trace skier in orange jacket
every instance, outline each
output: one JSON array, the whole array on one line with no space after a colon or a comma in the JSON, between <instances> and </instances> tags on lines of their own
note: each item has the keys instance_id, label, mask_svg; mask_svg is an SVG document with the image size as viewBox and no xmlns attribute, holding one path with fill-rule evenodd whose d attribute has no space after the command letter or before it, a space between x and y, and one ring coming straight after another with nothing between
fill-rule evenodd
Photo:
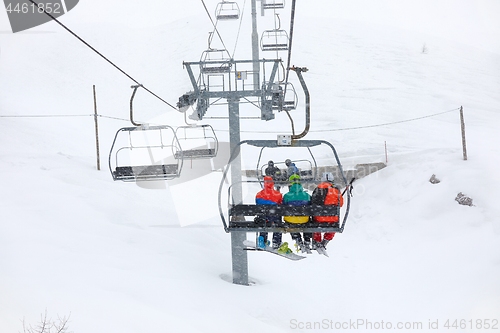
<instances>
[{"instance_id":1,"label":"skier in orange jacket","mask_svg":"<svg viewBox=\"0 0 500 333\"><path fill-rule=\"evenodd\" d=\"M313 192L311 199L311 204L320 205L335 205L341 207L343 204L343 198L341 193L338 188L335 187L333 183L333 176L326 174L322 178L323 182L319 184ZM335 234L334 232L328 232L324 233L323 240L320 232L313 233L313 249L320 249L326 250L326 246L333 238ZM338 226L339 220L339 216L313 216L313 222L333 224L331 226Z\"/></svg>"}]
</instances>

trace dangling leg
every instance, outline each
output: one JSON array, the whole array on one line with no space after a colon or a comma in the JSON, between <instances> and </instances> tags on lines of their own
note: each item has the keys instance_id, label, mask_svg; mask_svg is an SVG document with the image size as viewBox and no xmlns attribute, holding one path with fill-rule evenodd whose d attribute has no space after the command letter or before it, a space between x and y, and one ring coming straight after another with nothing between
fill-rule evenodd
<instances>
[{"instance_id":1,"label":"dangling leg","mask_svg":"<svg viewBox=\"0 0 500 333\"><path fill-rule=\"evenodd\" d=\"M298 252L299 248L302 252L305 252L304 245L302 238L300 233L291 233L291 236L294 241L295 241L295 245L297 249Z\"/></svg>"},{"instance_id":2,"label":"dangling leg","mask_svg":"<svg viewBox=\"0 0 500 333\"><path fill-rule=\"evenodd\" d=\"M272 246L274 249L278 249L281 245L282 241L282 233L276 232L274 233L273 234Z\"/></svg>"},{"instance_id":3,"label":"dangling leg","mask_svg":"<svg viewBox=\"0 0 500 333\"><path fill-rule=\"evenodd\" d=\"M303 233L304 243L304 247L307 253L309 254L313 253L311 251L311 246L310 248L311 243L311 239L313 235L312 233Z\"/></svg>"},{"instance_id":4,"label":"dangling leg","mask_svg":"<svg viewBox=\"0 0 500 333\"><path fill-rule=\"evenodd\" d=\"M317 250L318 246L321 242L322 239L321 234L320 232L315 232L314 234L313 232L312 249L313 250Z\"/></svg>"},{"instance_id":5,"label":"dangling leg","mask_svg":"<svg viewBox=\"0 0 500 333\"><path fill-rule=\"evenodd\" d=\"M327 232L324 234L324 238L322 242L321 243L324 249L326 250L326 245L332 240L335 235L335 233L333 232Z\"/></svg>"}]
</instances>

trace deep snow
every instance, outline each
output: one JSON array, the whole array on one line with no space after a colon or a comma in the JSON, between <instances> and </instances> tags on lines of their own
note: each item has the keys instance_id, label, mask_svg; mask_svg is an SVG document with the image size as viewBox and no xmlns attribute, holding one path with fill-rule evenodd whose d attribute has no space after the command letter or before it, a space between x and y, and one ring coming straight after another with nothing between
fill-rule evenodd
<instances>
[{"instance_id":1,"label":"deep snow","mask_svg":"<svg viewBox=\"0 0 500 333\"><path fill-rule=\"evenodd\" d=\"M204 222L178 221L187 212L198 210L216 195L221 173L215 172L191 185L191 201L174 200L175 187L164 183L155 187L113 181L107 169L107 155L115 131L129 122L100 117L102 172L95 169L92 85L96 84L99 114L127 119L131 82L53 22L22 33L12 34L5 14L0 14L0 140L1 190L0 257L0 332L22 331L22 320L35 325L45 309L52 318L71 314L69 328L75 332L255 332L336 331L326 324L363 320L375 323L422 322L422 331L429 331L429 322L439 321L440 331L479 331L475 329L445 329L445 320L500 320L500 231L498 198L500 153L498 146L500 113L500 60L498 6L496 1L421 1L403 6L398 1L315 1L298 3L292 64L310 68L305 75L312 98L312 127L307 139L320 138L333 142L346 169L358 163L385 161L384 142L388 148L388 167L357 182L350 217L344 233L336 236L329 247L330 258L314 255L295 263L270 254L249 253L250 288L227 283L231 273L230 236L224 232L219 218L208 213ZM191 87L181 61L197 61L207 45L206 39L211 27L201 3L193 0L180 3L156 1L138 7L137 1L103 2L87 0L60 19L100 51L172 104ZM162 120L174 126L183 125L183 116L141 91L135 100L142 119ZM278 114L275 121L242 120L242 138L270 138L290 130L286 115ZM342 129L402 121L460 108L464 106L469 160L463 162L458 111L393 125L347 130ZM228 139L227 120L210 120L222 142ZM250 54L246 35L242 35L234 57L241 59ZM475 207L460 206L453 200L459 191L473 197ZM79 115L83 117L33 118L4 117L26 115ZM234 25L219 24L228 41L234 41ZM295 113L298 128L303 125L303 103ZM427 180L435 173L442 182L433 186ZM225 115L223 107L210 109L208 114ZM241 113L256 116L259 110L245 107ZM244 164L254 166L255 161L244 157ZM218 1L206 1L212 11ZM356 331L371 331L361 324ZM271 22L267 16L259 27ZM249 31L245 20L241 31Z\"/></svg>"}]
</instances>

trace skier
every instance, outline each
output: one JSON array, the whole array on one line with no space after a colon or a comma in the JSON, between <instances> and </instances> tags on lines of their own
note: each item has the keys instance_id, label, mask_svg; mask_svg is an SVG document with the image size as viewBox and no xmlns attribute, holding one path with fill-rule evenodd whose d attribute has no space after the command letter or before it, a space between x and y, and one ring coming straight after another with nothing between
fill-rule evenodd
<instances>
[{"instance_id":1,"label":"skier","mask_svg":"<svg viewBox=\"0 0 500 333\"><path fill-rule=\"evenodd\" d=\"M322 205L335 205L341 207L343 204L343 198L338 188L334 187L334 179L332 173L324 173L322 177L322 181L313 192L311 199L311 204ZM325 232L322 240L322 234L316 231L313 235L312 249L316 250L320 253L326 251L326 245L332 240L335 235L334 232ZM339 216L313 216L313 221L320 223L328 223L335 227L338 226L339 220Z\"/></svg>"},{"instance_id":2,"label":"skier","mask_svg":"<svg viewBox=\"0 0 500 333\"><path fill-rule=\"evenodd\" d=\"M296 174L292 174L289 178L291 184L289 188L289 192L283 196L283 204L298 206L310 205L311 196L305 191L300 183L300 176ZM310 245L311 243L312 233L304 233L304 239L303 241L300 233L291 233L292 239L296 240L296 245L302 252L311 253ZM295 226L298 224L304 224L309 222L309 216L284 216L284 221Z\"/></svg>"},{"instance_id":3,"label":"skier","mask_svg":"<svg viewBox=\"0 0 500 333\"><path fill-rule=\"evenodd\" d=\"M264 176L264 188L256 194L255 201L257 205L278 205L282 204L282 194L278 191L274 189L274 182L271 176ZM255 222L259 223L265 223L265 225L279 224L281 221L281 216L267 216L259 215L255 217ZM282 239L282 234L277 232L273 233L273 240L272 247L277 250L280 247ZM261 238L262 242L257 241L257 246L261 247L265 247L267 245L268 237L268 232L261 232L258 238Z\"/></svg>"},{"instance_id":4,"label":"skier","mask_svg":"<svg viewBox=\"0 0 500 333\"><path fill-rule=\"evenodd\" d=\"M264 171L266 176L271 176L272 178L275 182L283 180L282 175L283 177L281 170L277 167L275 166L273 161L271 160L270 160L267 167ZM279 191L281 187L278 185L276 185L276 190L278 190Z\"/></svg>"},{"instance_id":5,"label":"skier","mask_svg":"<svg viewBox=\"0 0 500 333\"><path fill-rule=\"evenodd\" d=\"M296 166L294 162L293 164L290 159L286 159L285 162L286 167L287 165L287 176L288 178L294 174L300 175L299 174L299 170Z\"/></svg>"}]
</instances>

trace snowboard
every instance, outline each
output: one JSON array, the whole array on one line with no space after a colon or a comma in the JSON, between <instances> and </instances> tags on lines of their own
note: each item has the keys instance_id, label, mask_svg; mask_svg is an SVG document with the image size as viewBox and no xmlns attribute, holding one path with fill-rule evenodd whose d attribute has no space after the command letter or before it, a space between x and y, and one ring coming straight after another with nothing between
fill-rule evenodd
<instances>
[{"instance_id":1,"label":"snowboard","mask_svg":"<svg viewBox=\"0 0 500 333\"><path fill-rule=\"evenodd\" d=\"M259 251L263 251L275 254L286 258L292 260L300 260L306 258L306 257L293 253L284 253L278 252L278 250L266 245L264 248L257 247L255 242L249 240L245 240L244 242L243 240L244 250Z\"/></svg>"}]
</instances>

